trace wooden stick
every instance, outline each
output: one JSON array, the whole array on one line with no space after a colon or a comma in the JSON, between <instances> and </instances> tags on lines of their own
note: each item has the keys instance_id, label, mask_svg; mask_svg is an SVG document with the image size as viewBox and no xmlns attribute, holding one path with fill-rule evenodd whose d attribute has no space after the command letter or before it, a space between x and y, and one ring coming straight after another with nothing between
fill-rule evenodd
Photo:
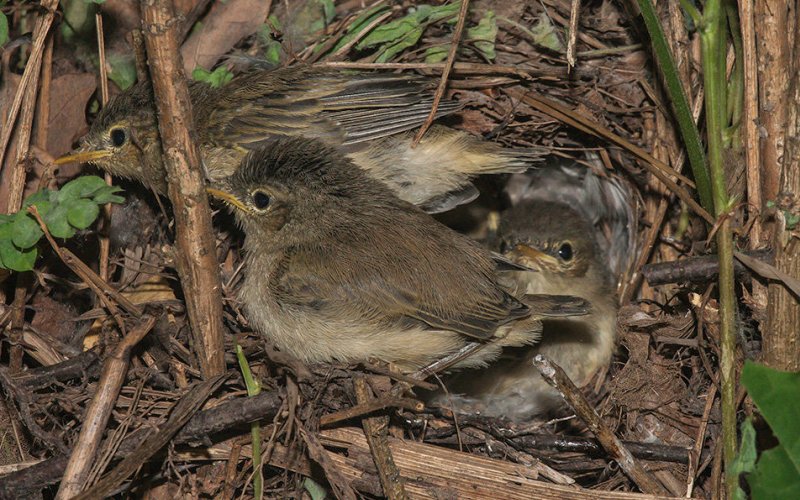
<instances>
[{"instance_id":1,"label":"wooden stick","mask_svg":"<svg viewBox=\"0 0 800 500\"><path fill-rule=\"evenodd\" d=\"M566 401L575 412L586 424L609 454L617 461L623 470L637 485L645 493L657 495L669 495L666 489L652 476L641 465L607 426L603 423L598 415L580 391L559 366L541 354L537 354L533 361L534 365L550 385L560 392Z\"/></svg>"},{"instance_id":2,"label":"wooden stick","mask_svg":"<svg viewBox=\"0 0 800 500\"><path fill-rule=\"evenodd\" d=\"M20 133L20 139L18 140L17 159L24 157L27 153L33 115L31 111L30 121L23 120L19 127L14 127L24 99L29 101L31 108L34 106L46 38L54 19L59 0L43 0L42 5L44 14L37 19L33 32L33 46L21 80L10 109L7 116L0 117L4 119L0 141L0 171L3 167L7 148L13 131L18 129ZM24 165L17 161L10 177L4 177L4 182L10 182L9 195L2 213L9 213L18 211L21 205L25 180L25 170Z\"/></svg>"},{"instance_id":3,"label":"wooden stick","mask_svg":"<svg viewBox=\"0 0 800 500\"><path fill-rule=\"evenodd\" d=\"M155 325L156 317L144 316L141 324L129 332L118 345L113 353L106 360L94 395L85 415L80 434L71 454L56 499L63 500L73 498L82 490L87 476L91 468L105 429L128 371L131 350Z\"/></svg>"},{"instance_id":4,"label":"wooden stick","mask_svg":"<svg viewBox=\"0 0 800 500\"><path fill-rule=\"evenodd\" d=\"M171 0L142 0L141 6L146 48L149 60L168 181L168 192L174 208L176 232L176 265L186 299L187 311L203 376L209 378L225 372L221 285L210 213L197 143L188 88L183 73L178 37L181 26L174 14Z\"/></svg>"},{"instance_id":5,"label":"wooden stick","mask_svg":"<svg viewBox=\"0 0 800 500\"><path fill-rule=\"evenodd\" d=\"M108 281L109 268L110 240L108 234L112 213L112 204L108 203L103 206L102 212L103 214L103 223L98 233L100 253L99 258L99 277L105 281ZM99 11L95 16L99 64L99 73L101 100L101 106L105 108L109 99L109 93L107 71L105 56L105 47L102 15ZM107 184L112 186L112 179L111 174L105 173L104 177Z\"/></svg>"},{"instance_id":6,"label":"wooden stick","mask_svg":"<svg viewBox=\"0 0 800 500\"><path fill-rule=\"evenodd\" d=\"M423 499L458 498L463 499L517 498L533 498L545 500L595 500L602 498L609 500L654 500L662 497L626 492L589 490L572 486L553 484L537 480L535 470L523 465L502 460L488 458L433 445L389 437L388 441L392 454L402 476L406 480L405 489L412 498ZM369 462L369 450L365 435L359 428L337 428L321 431L320 438L323 445L339 450L346 448L347 454L328 451L329 458L349 480L360 490L371 482L370 475L374 478L375 470L365 469L364 464ZM275 461L281 458L276 448Z\"/></svg>"},{"instance_id":7,"label":"wooden stick","mask_svg":"<svg viewBox=\"0 0 800 500\"><path fill-rule=\"evenodd\" d=\"M346 409L322 416L320 419L320 426L324 427L374 412L383 409L392 407L401 408L416 412L424 410L424 404L420 401L409 398L401 398L390 395L387 397L376 398Z\"/></svg>"},{"instance_id":8,"label":"wooden stick","mask_svg":"<svg viewBox=\"0 0 800 500\"><path fill-rule=\"evenodd\" d=\"M389 419L387 415L377 417L370 417L363 419L362 423L371 454L378 471L379 478L385 495L389 500L404 500L408 498L404 485L404 481L394 461L388 442L388 431ZM358 377L353 380L358 404L366 404L373 398L364 377Z\"/></svg>"},{"instance_id":9,"label":"wooden stick","mask_svg":"<svg viewBox=\"0 0 800 500\"><path fill-rule=\"evenodd\" d=\"M569 34L566 55L568 67L569 72L576 64L576 59L575 50L579 28L579 16L581 5L579 0L571 0L571 6L569 24Z\"/></svg>"},{"instance_id":10,"label":"wooden stick","mask_svg":"<svg viewBox=\"0 0 800 500\"><path fill-rule=\"evenodd\" d=\"M219 387L224 380L224 376L216 376L194 385L177 403L172 411L169 419L164 425L160 426L158 432L144 441L134 452L127 456L109 473L91 488L74 497L73 500L87 500L106 497L112 495L118 486L138 469L157 452L166 445L200 408L213 391Z\"/></svg>"}]
</instances>

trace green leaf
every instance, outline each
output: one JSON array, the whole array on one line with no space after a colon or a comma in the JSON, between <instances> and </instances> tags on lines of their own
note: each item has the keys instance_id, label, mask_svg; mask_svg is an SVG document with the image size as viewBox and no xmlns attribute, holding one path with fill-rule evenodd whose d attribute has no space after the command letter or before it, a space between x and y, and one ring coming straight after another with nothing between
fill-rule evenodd
<instances>
[{"instance_id":1,"label":"green leaf","mask_svg":"<svg viewBox=\"0 0 800 500\"><path fill-rule=\"evenodd\" d=\"M756 441L756 433L750 417L741 424L741 445L738 453L731 467L730 473L738 477L744 473L751 473L754 469L757 456ZM747 494L739 487L737 491L735 500L747 500Z\"/></svg>"},{"instance_id":2,"label":"green leaf","mask_svg":"<svg viewBox=\"0 0 800 500\"><path fill-rule=\"evenodd\" d=\"M26 249L35 245L44 234L36 221L24 211L20 211L15 214L11 234L12 241L15 246L21 249Z\"/></svg>"},{"instance_id":3,"label":"green leaf","mask_svg":"<svg viewBox=\"0 0 800 500\"><path fill-rule=\"evenodd\" d=\"M766 500L800 498L800 473L793 463L784 447L780 445L762 453L756 465L754 472L746 477L750 486L753 500Z\"/></svg>"},{"instance_id":4,"label":"green leaf","mask_svg":"<svg viewBox=\"0 0 800 500\"><path fill-rule=\"evenodd\" d=\"M0 12L0 46L2 46L9 41L9 26L7 18L4 13Z\"/></svg>"},{"instance_id":5,"label":"green leaf","mask_svg":"<svg viewBox=\"0 0 800 500\"><path fill-rule=\"evenodd\" d=\"M125 90L136 84L137 78L134 56L130 54L108 53L107 60L111 70L108 73L108 78L114 82L121 90Z\"/></svg>"},{"instance_id":6,"label":"green leaf","mask_svg":"<svg viewBox=\"0 0 800 500\"><path fill-rule=\"evenodd\" d=\"M793 230L800 222L800 215L795 215L788 211L783 211L786 225L786 229Z\"/></svg>"},{"instance_id":7,"label":"green leaf","mask_svg":"<svg viewBox=\"0 0 800 500\"><path fill-rule=\"evenodd\" d=\"M483 56L489 60L493 60L496 56L495 49L495 44L497 33L497 26L494 12L489 9L476 26L467 29L467 40L472 41L475 48L480 51Z\"/></svg>"},{"instance_id":8,"label":"green leaf","mask_svg":"<svg viewBox=\"0 0 800 500\"><path fill-rule=\"evenodd\" d=\"M752 473L746 477L751 488L752 498L756 500L778 498L800 498L800 427L796 423L800 410L800 373L781 372L747 360L742 373L742 382L774 434L779 441L779 445L762 453Z\"/></svg>"},{"instance_id":9,"label":"green leaf","mask_svg":"<svg viewBox=\"0 0 800 500\"><path fill-rule=\"evenodd\" d=\"M745 365L742 374L742 381L750 395L781 444L786 450L798 471L798 477L800 477L800 425L796 422L800 412L800 373L792 373L775 370L759 364L748 361Z\"/></svg>"},{"instance_id":10,"label":"green leaf","mask_svg":"<svg viewBox=\"0 0 800 500\"><path fill-rule=\"evenodd\" d=\"M34 247L26 251L22 251L15 247L12 241L13 227L13 223L8 221L0 226L0 266L19 272L27 271L32 269L37 256L37 249Z\"/></svg>"},{"instance_id":11,"label":"green leaf","mask_svg":"<svg viewBox=\"0 0 800 500\"><path fill-rule=\"evenodd\" d=\"M282 47L281 43L274 39L270 39L265 45L264 56L265 59L269 64L277 66L280 62L281 58Z\"/></svg>"},{"instance_id":12,"label":"green leaf","mask_svg":"<svg viewBox=\"0 0 800 500\"><path fill-rule=\"evenodd\" d=\"M442 20L446 20L454 22L456 21L456 17L461 7L461 1L437 6L429 6L427 5L419 6L419 8L425 16L425 19L430 23L435 23Z\"/></svg>"},{"instance_id":13,"label":"green leaf","mask_svg":"<svg viewBox=\"0 0 800 500\"><path fill-rule=\"evenodd\" d=\"M85 199L78 199L69 203L67 209L67 221L73 226L79 229L85 229L88 227L95 221L99 214L99 207L94 201Z\"/></svg>"},{"instance_id":14,"label":"green leaf","mask_svg":"<svg viewBox=\"0 0 800 500\"><path fill-rule=\"evenodd\" d=\"M36 247L23 251L19 250L12 244L10 240L0 240L0 261L3 267L14 271L21 272L32 270L38 254Z\"/></svg>"},{"instance_id":15,"label":"green leaf","mask_svg":"<svg viewBox=\"0 0 800 500\"><path fill-rule=\"evenodd\" d=\"M198 66L192 71L192 78L195 80L207 83L213 87L216 88L222 87L233 79L233 74L230 72L223 66L218 67L212 73Z\"/></svg>"},{"instance_id":16,"label":"green leaf","mask_svg":"<svg viewBox=\"0 0 800 500\"><path fill-rule=\"evenodd\" d=\"M305 477L303 483L303 487L308 493L312 500L325 500L327 497L327 493L324 487L309 477Z\"/></svg>"},{"instance_id":17,"label":"green leaf","mask_svg":"<svg viewBox=\"0 0 800 500\"><path fill-rule=\"evenodd\" d=\"M432 64L438 63L444 61L447 57L449 50L448 46L436 46L434 47L430 47L426 49L425 56L425 63Z\"/></svg>"},{"instance_id":18,"label":"green leaf","mask_svg":"<svg viewBox=\"0 0 800 500\"><path fill-rule=\"evenodd\" d=\"M309 0L309 6L322 14L320 17L310 24L310 31L314 32L322 30L327 26L328 26L335 16L335 6L332 0ZM316 3L316 6L311 6L312 3Z\"/></svg>"},{"instance_id":19,"label":"green leaf","mask_svg":"<svg viewBox=\"0 0 800 500\"><path fill-rule=\"evenodd\" d=\"M335 52L361 34L362 30L387 11L389 7L381 5L365 11L354 21L349 25L345 32L345 37L344 35L330 51Z\"/></svg>"},{"instance_id":20,"label":"green leaf","mask_svg":"<svg viewBox=\"0 0 800 500\"><path fill-rule=\"evenodd\" d=\"M69 223L67 216L67 206L63 204L60 204L53 207L47 214L42 217L50 233L55 237L64 239L69 238L75 234L75 231Z\"/></svg>"},{"instance_id":21,"label":"green leaf","mask_svg":"<svg viewBox=\"0 0 800 500\"><path fill-rule=\"evenodd\" d=\"M72 180L66 184L59 190L57 199L61 203L76 199L87 198L91 197L102 188L107 186L105 180L97 176L83 176Z\"/></svg>"},{"instance_id":22,"label":"green leaf","mask_svg":"<svg viewBox=\"0 0 800 500\"><path fill-rule=\"evenodd\" d=\"M22 207L25 209L32 205L36 205L38 209L40 204L45 203L50 203L50 191L46 189L43 189L31 195L24 200Z\"/></svg>"},{"instance_id":23,"label":"green leaf","mask_svg":"<svg viewBox=\"0 0 800 500\"><path fill-rule=\"evenodd\" d=\"M536 44L560 53L564 51L565 49L557 33L555 28L547 14L543 12L539 15L537 24L532 27L530 31Z\"/></svg>"},{"instance_id":24,"label":"green leaf","mask_svg":"<svg viewBox=\"0 0 800 500\"><path fill-rule=\"evenodd\" d=\"M106 185L95 193L93 197L93 201L98 204L102 205L108 203L122 203L126 200L124 198L115 194L115 193L123 191L120 187L116 186L110 186Z\"/></svg>"},{"instance_id":25,"label":"green leaf","mask_svg":"<svg viewBox=\"0 0 800 500\"><path fill-rule=\"evenodd\" d=\"M267 18L268 24L272 25L272 29L279 32L283 31L283 29L282 24L280 20L276 15L272 14Z\"/></svg>"},{"instance_id":26,"label":"green leaf","mask_svg":"<svg viewBox=\"0 0 800 500\"><path fill-rule=\"evenodd\" d=\"M402 18L391 21L381 26L377 27L373 30L356 45L358 49L368 48L389 43L395 43L404 39L409 39L410 34L415 44L421 34L420 23L416 15L411 14ZM416 38L413 37L416 32Z\"/></svg>"},{"instance_id":27,"label":"green leaf","mask_svg":"<svg viewBox=\"0 0 800 500\"><path fill-rule=\"evenodd\" d=\"M402 51L417 44L425 29L429 24L454 17L458 11L461 2L453 3L439 6L419 5L404 17L396 19L374 29L356 45L357 49L362 50L366 48L379 48L379 54L375 61L379 63L389 61Z\"/></svg>"}]
</instances>

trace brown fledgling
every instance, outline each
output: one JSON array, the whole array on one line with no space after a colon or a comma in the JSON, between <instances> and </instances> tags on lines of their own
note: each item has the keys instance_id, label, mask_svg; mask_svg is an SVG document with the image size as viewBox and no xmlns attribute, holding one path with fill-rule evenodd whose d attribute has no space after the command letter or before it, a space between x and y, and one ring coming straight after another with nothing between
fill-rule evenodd
<instances>
[{"instance_id":1,"label":"brown fledgling","mask_svg":"<svg viewBox=\"0 0 800 500\"><path fill-rule=\"evenodd\" d=\"M273 141L248 154L241 166L230 176L212 183L208 192L231 206L245 233L246 268L241 297L250 324L283 350L307 362L358 362L374 357L397 365L404 370L414 370L457 352L471 342L487 342L484 347L461 361L456 367L483 366L497 356L503 346L530 345L538 340L543 316L561 317L587 313L586 302L578 298L540 295L515 296L501 282L502 268L520 269L459 233L452 231L369 176L340 153L316 140L293 138Z\"/></svg>"},{"instance_id":2,"label":"brown fledgling","mask_svg":"<svg viewBox=\"0 0 800 500\"><path fill-rule=\"evenodd\" d=\"M592 312L584 317L547 319L543 321L542 340L536 346L508 351L489 368L478 373L464 372L447 381L448 390L457 395L449 399L462 411L478 411L489 416L500 416L520 421L557 408L561 401L560 395L542 379L531 361L536 354L544 354L560 365L578 386L584 386L598 372L609 365L616 343L617 300L615 292L619 275L635 255L635 220L630 192L614 179L600 178L584 167L563 162L548 165L541 169L511 177L506 193L514 205L501 216L499 231L508 259L539 272L513 272L513 278L521 291L531 294L567 294L584 298L591 304ZM439 396L438 401L446 404L447 400Z\"/></svg>"},{"instance_id":3,"label":"brown fledgling","mask_svg":"<svg viewBox=\"0 0 800 500\"><path fill-rule=\"evenodd\" d=\"M294 66L272 70L252 70L237 77L221 88L213 88L203 83L189 82L195 128L206 173L211 181L231 175L247 152L276 137L297 136L317 139L345 154L372 177L387 184L400 198L415 204L432 213L445 211L475 198L479 194L470 181L475 175L523 171L541 156L533 149L509 149L444 126L434 125L415 149L410 146L414 131L423 123L430 112L436 80L417 76L383 72L367 73L347 73L323 67ZM116 97L102 110L76 151L57 160L59 164L76 161L90 162L114 175L139 181L160 194L166 194L166 177L157 127L153 93L150 84L140 83ZM439 117L455 112L462 106L454 101L442 101L436 111Z\"/></svg>"}]
</instances>

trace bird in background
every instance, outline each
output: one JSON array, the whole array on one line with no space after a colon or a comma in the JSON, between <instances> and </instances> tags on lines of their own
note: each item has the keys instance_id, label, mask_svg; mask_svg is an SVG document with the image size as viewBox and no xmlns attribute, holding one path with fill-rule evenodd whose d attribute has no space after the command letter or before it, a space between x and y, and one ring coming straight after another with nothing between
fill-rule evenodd
<instances>
[{"instance_id":1,"label":"bird in background","mask_svg":"<svg viewBox=\"0 0 800 500\"><path fill-rule=\"evenodd\" d=\"M609 366L615 346L616 338L617 299L615 292L619 278L636 257L636 221L632 191L619 178L601 177L588 168L565 160L557 160L527 173L511 176L505 191L512 206L501 215L498 236L502 243L504 255L515 263L532 268L538 272L512 272L512 278L521 292L531 294L565 294L585 298L591 305L592 313L581 317L547 319L543 321L542 340L534 346L508 350L486 370L458 373L445 383L452 396L436 396L436 402L452 406L461 411L479 411L485 415L522 421L558 408L562 398L540 375L531 361L536 354L544 354L560 365L578 386L585 386L595 374Z\"/></svg>"},{"instance_id":2,"label":"bird in background","mask_svg":"<svg viewBox=\"0 0 800 500\"><path fill-rule=\"evenodd\" d=\"M393 364L403 371L415 370L456 352L476 341L485 345L453 368L485 366L499 354L503 346L533 345L539 338L542 318L580 315L588 312L586 301L568 296L514 294L504 283L503 275L521 268L440 223L414 205L398 198L386 185L369 176L338 150L315 139L287 138L265 142L245 157L243 164L230 175L212 182L207 191L230 206L245 234L245 269L240 298L249 323L280 348L305 362L361 362L373 357Z\"/></svg>"},{"instance_id":3,"label":"bird in background","mask_svg":"<svg viewBox=\"0 0 800 500\"><path fill-rule=\"evenodd\" d=\"M539 159L541 153L535 149L510 149L443 125L434 125L415 148L411 147L414 132L429 116L437 80L421 76L383 72L353 73L316 66L292 66L272 70L252 69L243 73L221 88L214 88L202 82L188 82L195 128L206 175L211 180L227 177L236 170L247 153L276 137L295 136L317 139L346 155L372 178L383 182L402 199L419 206L430 213L442 212L473 200L479 193L469 180L478 175L524 171ZM157 125L152 86L146 82L137 84L114 98L99 114L76 150L56 160L57 164L72 162L89 162L117 176L138 181L165 196L167 183ZM463 107L458 101L441 101L437 109L437 118L451 114Z\"/></svg>"}]
</instances>

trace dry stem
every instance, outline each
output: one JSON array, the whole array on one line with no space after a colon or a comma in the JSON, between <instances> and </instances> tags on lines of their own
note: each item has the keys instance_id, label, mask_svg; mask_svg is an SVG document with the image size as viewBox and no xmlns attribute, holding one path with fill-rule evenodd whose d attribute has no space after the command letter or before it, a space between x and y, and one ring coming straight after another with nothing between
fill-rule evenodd
<instances>
[{"instance_id":1,"label":"dry stem","mask_svg":"<svg viewBox=\"0 0 800 500\"><path fill-rule=\"evenodd\" d=\"M459 44L465 24L469 4L469 0L461 0L460 9L456 26L453 35L448 55L442 73L440 82L435 93L430 113L412 141L412 147L415 147L420 141L429 127L431 126L436 116L437 109L446 89L448 78L455 60Z\"/></svg>"},{"instance_id":2,"label":"dry stem","mask_svg":"<svg viewBox=\"0 0 800 500\"><path fill-rule=\"evenodd\" d=\"M388 444L388 432L389 418L385 416L365 418L362 422L367 441L375 464L378 470L379 478L385 494L389 500L402 500L408 498L404 485L404 481L395 463ZM363 377L354 378L354 386L358 404L367 404L372 398L369 387Z\"/></svg>"},{"instance_id":3,"label":"dry stem","mask_svg":"<svg viewBox=\"0 0 800 500\"><path fill-rule=\"evenodd\" d=\"M539 353L534 359L534 364L547 382L559 391L570 406L594 434L605 449L619 464L622 469L639 487L643 492L656 495L668 495L668 491L650 475L623 444L603 422L580 391L568 377L561 367Z\"/></svg>"},{"instance_id":4,"label":"dry stem","mask_svg":"<svg viewBox=\"0 0 800 500\"><path fill-rule=\"evenodd\" d=\"M155 325L156 317L143 316L141 324L129 332L118 345L114 352L106 360L93 398L86 411L80 434L71 454L56 499L63 500L73 498L83 489L84 483L93 463L105 429L128 371L131 350Z\"/></svg>"},{"instance_id":5,"label":"dry stem","mask_svg":"<svg viewBox=\"0 0 800 500\"><path fill-rule=\"evenodd\" d=\"M187 311L203 376L208 379L225 371L222 319L221 285L215 251L215 240L211 228L211 218L197 144L188 89L183 73L178 40L180 24L174 14L171 0L143 0L141 6L146 48L149 59L168 180L169 196L173 204L176 227L177 268L186 300Z\"/></svg>"}]
</instances>

